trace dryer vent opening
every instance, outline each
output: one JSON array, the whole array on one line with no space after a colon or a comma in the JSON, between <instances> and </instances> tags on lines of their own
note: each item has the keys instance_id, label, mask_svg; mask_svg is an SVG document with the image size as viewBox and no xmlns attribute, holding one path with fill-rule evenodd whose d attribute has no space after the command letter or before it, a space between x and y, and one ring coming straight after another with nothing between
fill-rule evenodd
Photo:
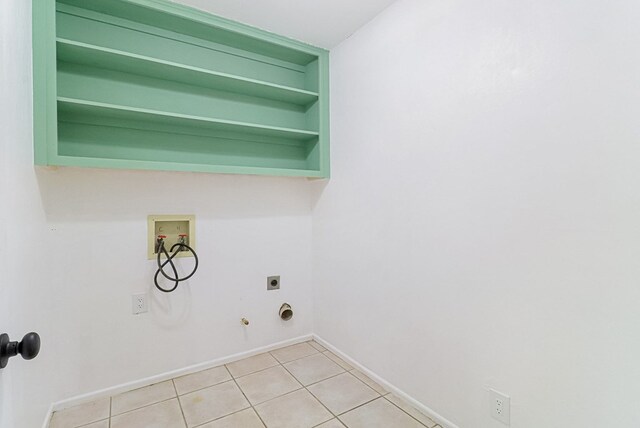
<instances>
[{"instance_id":1,"label":"dryer vent opening","mask_svg":"<svg viewBox=\"0 0 640 428\"><path fill-rule=\"evenodd\" d=\"M288 303L284 303L281 307L279 311L279 315L282 320L286 321L290 320L293 316L293 311Z\"/></svg>"}]
</instances>

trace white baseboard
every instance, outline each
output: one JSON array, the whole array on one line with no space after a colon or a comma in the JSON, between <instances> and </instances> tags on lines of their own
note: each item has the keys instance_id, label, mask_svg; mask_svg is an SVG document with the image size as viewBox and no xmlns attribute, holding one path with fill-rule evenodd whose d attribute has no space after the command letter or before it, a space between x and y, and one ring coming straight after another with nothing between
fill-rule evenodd
<instances>
[{"instance_id":1,"label":"white baseboard","mask_svg":"<svg viewBox=\"0 0 640 428\"><path fill-rule=\"evenodd\" d=\"M291 345L311 340L314 335L308 334L291 339L256 348L243 352L186 367L145 378L80 395L56 402L51 405L43 426L43 428L47 428L48 424L53 412L65 409L73 406L105 397L111 396L177 377L182 376L229 363L282 347Z\"/></svg>"},{"instance_id":2,"label":"white baseboard","mask_svg":"<svg viewBox=\"0 0 640 428\"><path fill-rule=\"evenodd\" d=\"M53 406L54 408L53 402L49 407L45 417L44 423L42 428L48 428L50 420L53 414Z\"/></svg>"},{"instance_id":3,"label":"white baseboard","mask_svg":"<svg viewBox=\"0 0 640 428\"><path fill-rule=\"evenodd\" d=\"M398 397L404 400L444 428L459 428L458 426L408 394L376 374L361 364L357 361L338 349L330 343L318 336L314 334L313 339L338 356L365 374L384 388Z\"/></svg>"}]
</instances>

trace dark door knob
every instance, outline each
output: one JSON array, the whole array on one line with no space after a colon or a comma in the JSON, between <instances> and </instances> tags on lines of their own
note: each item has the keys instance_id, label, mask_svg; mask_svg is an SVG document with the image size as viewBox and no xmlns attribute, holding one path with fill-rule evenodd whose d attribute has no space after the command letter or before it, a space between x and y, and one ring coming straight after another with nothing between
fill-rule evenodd
<instances>
[{"instance_id":1,"label":"dark door knob","mask_svg":"<svg viewBox=\"0 0 640 428\"><path fill-rule=\"evenodd\" d=\"M38 334L34 332L30 332L23 337L22 341L18 342L11 342L7 334L0 335L0 369L6 367L9 359L10 358L19 354L26 360L30 360L34 358L38 355L40 348L40 338Z\"/></svg>"}]
</instances>

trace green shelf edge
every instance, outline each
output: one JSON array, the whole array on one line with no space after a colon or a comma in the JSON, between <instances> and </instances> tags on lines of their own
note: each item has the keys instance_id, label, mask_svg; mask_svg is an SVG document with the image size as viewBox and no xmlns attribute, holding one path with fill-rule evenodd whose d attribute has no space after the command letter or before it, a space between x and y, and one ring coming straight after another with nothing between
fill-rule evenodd
<instances>
[{"instance_id":1,"label":"green shelf edge","mask_svg":"<svg viewBox=\"0 0 640 428\"><path fill-rule=\"evenodd\" d=\"M105 158L96 158L56 155L51 166L58 166L81 167L114 169L135 170L149 170L164 171L236 174L277 176L290 177L327 178L324 172L320 170L315 170L276 168L226 165L167 162L113 159Z\"/></svg>"},{"instance_id":2,"label":"green shelf edge","mask_svg":"<svg viewBox=\"0 0 640 428\"><path fill-rule=\"evenodd\" d=\"M60 38L56 38L58 59L62 61L124 72L214 89L304 106L314 103L318 100L319 94L314 92L289 87L213 71L117 50Z\"/></svg>"}]
</instances>

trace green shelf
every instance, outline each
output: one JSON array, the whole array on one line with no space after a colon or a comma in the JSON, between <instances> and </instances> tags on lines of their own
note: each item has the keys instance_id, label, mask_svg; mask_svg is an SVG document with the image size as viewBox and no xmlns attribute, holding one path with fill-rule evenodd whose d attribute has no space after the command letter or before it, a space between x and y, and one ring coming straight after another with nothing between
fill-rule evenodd
<instances>
[{"instance_id":1,"label":"green shelf","mask_svg":"<svg viewBox=\"0 0 640 428\"><path fill-rule=\"evenodd\" d=\"M127 127L133 129L150 129L143 124L151 125L155 130L159 124L165 127L186 128L199 129L232 133L258 135L281 138L286 140L307 141L319 137L318 132L269 126L175 113L95 102L68 98L58 97L58 110L59 120L67 122L75 122L83 123L88 122L95 123L95 119L110 119L123 122L111 126Z\"/></svg>"},{"instance_id":2,"label":"green shelf","mask_svg":"<svg viewBox=\"0 0 640 428\"><path fill-rule=\"evenodd\" d=\"M329 178L329 57L327 51L165 0L114 0L99 2L72 0L32 0L33 20L34 126L35 165L39 165L294 176Z\"/></svg>"},{"instance_id":3,"label":"green shelf","mask_svg":"<svg viewBox=\"0 0 640 428\"><path fill-rule=\"evenodd\" d=\"M209 88L305 106L318 101L318 93L231 75L135 54L74 41L58 38L57 43L58 60L60 61L100 68L113 70Z\"/></svg>"}]
</instances>

